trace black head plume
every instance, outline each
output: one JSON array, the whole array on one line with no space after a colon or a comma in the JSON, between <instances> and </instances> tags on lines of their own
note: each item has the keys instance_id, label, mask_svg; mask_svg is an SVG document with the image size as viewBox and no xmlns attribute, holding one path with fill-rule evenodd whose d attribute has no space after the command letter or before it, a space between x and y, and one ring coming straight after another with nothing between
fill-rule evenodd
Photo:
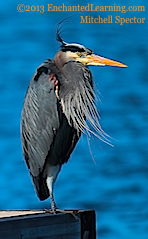
<instances>
[{"instance_id":1,"label":"black head plume","mask_svg":"<svg viewBox=\"0 0 148 239\"><path fill-rule=\"evenodd\" d=\"M69 16L65 18L57 24L56 31L56 39L63 44L62 45L61 47L63 47L67 45L67 43L63 41L62 37L61 36L62 23L66 21L67 19L72 17L74 15ZM77 14L73 14L75 15Z\"/></svg>"},{"instance_id":2,"label":"black head plume","mask_svg":"<svg viewBox=\"0 0 148 239\"><path fill-rule=\"evenodd\" d=\"M61 26L62 28L61 23L64 21L62 21L58 23L56 30L56 40L62 43L62 45L65 45L63 39L61 37Z\"/></svg>"},{"instance_id":3,"label":"black head plume","mask_svg":"<svg viewBox=\"0 0 148 239\"><path fill-rule=\"evenodd\" d=\"M67 43L62 39L61 34L61 30L63 25L61 24L64 22L68 19L78 14L74 14L74 15L69 16L65 18L57 24L56 31L56 39L63 44L61 45L62 51L66 51L79 52L86 52L88 54L92 54L93 52L93 51L87 48L80 44L74 43L70 43L72 44Z\"/></svg>"}]
</instances>

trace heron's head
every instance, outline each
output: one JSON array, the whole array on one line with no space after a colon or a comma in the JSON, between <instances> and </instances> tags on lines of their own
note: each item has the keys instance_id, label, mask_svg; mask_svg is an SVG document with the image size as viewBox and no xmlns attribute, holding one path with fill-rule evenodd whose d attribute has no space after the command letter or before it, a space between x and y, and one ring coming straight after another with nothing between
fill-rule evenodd
<instances>
[{"instance_id":1,"label":"heron's head","mask_svg":"<svg viewBox=\"0 0 148 239\"><path fill-rule=\"evenodd\" d=\"M62 39L58 30L57 31L57 40L61 42L62 43L60 51L58 51L55 57L55 63L59 69L60 68L64 66L64 64L65 64L71 61L76 61L81 63L84 65L89 65L104 66L106 65L120 67L127 67L127 66L119 62L106 58L100 56L93 53L93 51L80 44L74 43L70 43L72 44L67 43Z\"/></svg>"},{"instance_id":2,"label":"heron's head","mask_svg":"<svg viewBox=\"0 0 148 239\"><path fill-rule=\"evenodd\" d=\"M56 60L60 60L63 65L68 62L71 61L76 61L81 63L84 65L89 65L104 66L106 65L120 67L127 67L127 66L119 62L106 58L100 56L93 53L93 51L87 48L82 45L74 43L69 44L64 42L64 43L62 46L60 51L58 51L55 57Z\"/></svg>"}]
</instances>

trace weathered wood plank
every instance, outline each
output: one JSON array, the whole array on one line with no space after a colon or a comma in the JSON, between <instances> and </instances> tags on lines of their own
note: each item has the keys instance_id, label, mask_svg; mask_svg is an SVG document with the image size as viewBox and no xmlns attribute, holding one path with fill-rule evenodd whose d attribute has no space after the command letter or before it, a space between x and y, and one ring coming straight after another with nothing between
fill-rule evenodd
<instances>
[{"instance_id":1,"label":"weathered wood plank","mask_svg":"<svg viewBox=\"0 0 148 239\"><path fill-rule=\"evenodd\" d=\"M80 238L87 239L95 239L96 237L96 222L95 211L93 210L85 210L81 212L80 211L81 219L81 232L83 237Z\"/></svg>"},{"instance_id":2,"label":"weathered wood plank","mask_svg":"<svg viewBox=\"0 0 148 239\"><path fill-rule=\"evenodd\" d=\"M16 216L26 215L35 214L43 213L46 211L42 210L14 210L16 211L10 210L3 210L1 211L0 212L0 218L4 218Z\"/></svg>"},{"instance_id":3,"label":"weathered wood plank","mask_svg":"<svg viewBox=\"0 0 148 239\"><path fill-rule=\"evenodd\" d=\"M0 211L0 238L9 239L67 239L95 239L95 229L95 212L90 210L85 211L80 211L76 213L78 220L75 219L72 214L68 213L60 213L56 215L49 213L41 211L20 211L20 213L16 211L10 211L6 212ZM2 218L2 214L8 216Z\"/></svg>"}]
</instances>

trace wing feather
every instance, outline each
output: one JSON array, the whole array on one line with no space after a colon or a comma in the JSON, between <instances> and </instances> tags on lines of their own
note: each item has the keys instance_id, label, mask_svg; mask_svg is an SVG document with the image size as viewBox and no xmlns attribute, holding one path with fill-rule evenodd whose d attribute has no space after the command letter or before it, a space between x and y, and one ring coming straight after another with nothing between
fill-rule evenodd
<instances>
[{"instance_id":1,"label":"wing feather","mask_svg":"<svg viewBox=\"0 0 148 239\"><path fill-rule=\"evenodd\" d=\"M32 175L36 177L42 172L45 162L45 160L49 150L54 137L54 133L59 127L59 118L57 108L57 99L54 90L54 83L49 80L50 69L48 69L48 73L43 71L41 71L37 80L37 76L38 72L36 71L32 78L25 98L22 112L21 123L21 134L23 153L26 160L28 166Z\"/></svg>"}]
</instances>

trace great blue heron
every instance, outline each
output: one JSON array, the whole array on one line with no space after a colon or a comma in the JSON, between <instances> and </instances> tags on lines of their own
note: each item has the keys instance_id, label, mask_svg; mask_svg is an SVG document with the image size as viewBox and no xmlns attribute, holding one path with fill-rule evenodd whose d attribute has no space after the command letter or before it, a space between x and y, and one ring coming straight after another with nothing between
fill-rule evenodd
<instances>
[{"instance_id":1,"label":"great blue heron","mask_svg":"<svg viewBox=\"0 0 148 239\"><path fill-rule=\"evenodd\" d=\"M33 76L29 85L24 102L21 120L21 136L23 153L37 194L40 200L46 200L50 195L51 203L51 208L54 214L56 212L56 208L53 196L53 186L62 165L69 160L70 155L84 130L88 133L92 133L102 140L106 141L106 136L99 123L99 115L95 103L95 96L93 88L93 82L91 73L87 66L90 65L103 66L107 65L121 67L126 67L126 65L94 54L93 51L80 44L72 43L70 44L65 42L61 37L59 23L57 30L57 39L61 44L61 48L56 54L54 60L50 59L44 62L38 67ZM86 118L89 123L88 125L86 122Z\"/></svg>"}]
</instances>

